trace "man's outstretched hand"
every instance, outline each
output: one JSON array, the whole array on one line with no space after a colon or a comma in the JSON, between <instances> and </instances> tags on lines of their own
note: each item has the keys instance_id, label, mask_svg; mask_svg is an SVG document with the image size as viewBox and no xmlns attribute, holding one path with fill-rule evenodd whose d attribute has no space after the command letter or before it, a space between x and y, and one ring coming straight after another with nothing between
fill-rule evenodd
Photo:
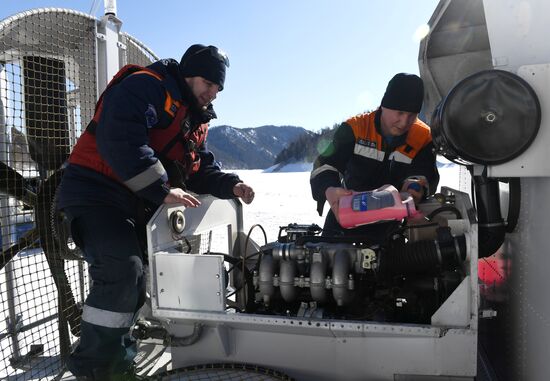
<instances>
[{"instance_id":1,"label":"man's outstretched hand","mask_svg":"<svg viewBox=\"0 0 550 381\"><path fill-rule=\"evenodd\" d=\"M244 183L239 183L234 186L233 190L233 194L247 204L249 204L253 201L255 194L252 187Z\"/></svg>"},{"instance_id":2,"label":"man's outstretched hand","mask_svg":"<svg viewBox=\"0 0 550 381\"><path fill-rule=\"evenodd\" d=\"M163 201L166 204L174 204L178 203L182 204L187 207L196 207L201 204L199 200L192 195L186 192L180 188L172 188L168 194Z\"/></svg>"}]
</instances>

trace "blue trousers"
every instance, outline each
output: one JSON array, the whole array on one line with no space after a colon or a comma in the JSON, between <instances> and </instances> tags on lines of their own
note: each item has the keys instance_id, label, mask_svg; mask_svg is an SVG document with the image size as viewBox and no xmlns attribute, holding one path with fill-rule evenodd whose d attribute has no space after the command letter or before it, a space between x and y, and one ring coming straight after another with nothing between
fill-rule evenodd
<instances>
[{"instance_id":1,"label":"blue trousers","mask_svg":"<svg viewBox=\"0 0 550 381\"><path fill-rule=\"evenodd\" d=\"M135 352L135 344L128 334L137 312L145 302L145 278L143 272L142 226L137 226L134 220L121 211L111 207L79 207L66 207L64 211L70 221L73 239L83 252L86 260L89 264L89 272L92 282L91 288L83 309L80 342L68 360L68 367L74 375L92 377L96 379L107 379L108 375L121 373L130 368Z\"/></svg>"}]
</instances>

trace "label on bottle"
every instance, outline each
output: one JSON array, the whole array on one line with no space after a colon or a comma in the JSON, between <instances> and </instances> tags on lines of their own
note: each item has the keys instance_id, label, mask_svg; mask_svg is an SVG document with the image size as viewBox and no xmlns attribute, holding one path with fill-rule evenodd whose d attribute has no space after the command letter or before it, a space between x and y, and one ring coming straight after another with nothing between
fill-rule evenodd
<instances>
[{"instance_id":1,"label":"label on bottle","mask_svg":"<svg viewBox=\"0 0 550 381\"><path fill-rule=\"evenodd\" d=\"M371 191L359 193L353 196L351 206L353 211L361 212L363 211L374 210L392 206L394 205L394 199L392 194L388 191Z\"/></svg>"}]
</instances>

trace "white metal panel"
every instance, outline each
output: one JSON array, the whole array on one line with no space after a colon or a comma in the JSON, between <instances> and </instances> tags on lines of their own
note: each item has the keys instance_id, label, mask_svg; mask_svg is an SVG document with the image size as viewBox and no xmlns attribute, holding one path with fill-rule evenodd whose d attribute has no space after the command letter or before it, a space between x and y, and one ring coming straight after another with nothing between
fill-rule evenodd
<instances>
[{"instance_id":1,"label":"white metal panel","mask_svg":"<svg viewBox=\"0 0 550 381\"><path fill-rule=\"evenodd\" d=\"M221 267L213 273L213 264L202 261L210 261L201 258L193 261L189 259L197 256L181 253L182 238L206 232L217 227L224 226L230 230L228 246L230 253L242 227L238 221L242 221L242 210L240 204L233 200L221 200L209 195L198 196L202 204L196 208L187 208L181 205L162 205L147 224L147 239L150 268L151 305L154 317L179 318L183 312L190 310L201 311L223 311L225 307L225 283L221 283L223 275ZM170 224L170 217L177 212L183 214L184 218L183 230L179 233L174 232ZM212 278L204 279L203 274L212 273L217 283ZM223 264L222 256L208 256L207 258L217 258ZM215 278L216 274L220 275L220 279ZM223 303L223 308L218 304ZM205 297L205 301L200 300Z\"/></svg>"},{"instance_id":2,"label":"white metal panel","mask_svg":"<svg viewBox=\"0 0 550 381\"><path fill-rule=\"evenodd\" d=\"M220 341L216 326L206 326L199 341L188 347L172 347L172 359L174 368L200 363L217 362L240 362L261 364L282 371L298 380L304 381L343 380L394 380L395 374L408 375L437 375L467 377L473 377L476 373L476 354L477 336L474 331L468 330L452 329L440 331L440 337L426 336L408 336L404 332L407 326L389 325L378 325L383 331L370 335L352 336L331 330L332 335L298 334L289 329L285 331L273 331L266 329L250 329L246 327L237 327L224 323L229 332L224 338L224 343ZM189 328L182 325L170 325L172 335L185 336L189 334Z\"/></svg>"},{"instance_id":3,"label":"white metal panel","mask_svg":"<svg viewBox=\"0 0 550 381\"><path fill-rule=\"evenodd\" d=\"M429 21L430 33L420 42L419 63L419 70L425 86L425 97L422 111L429 120L435 108L454 86L458 82L464 78L481 70L492 68L489 41L483 9L482 0L441 0Z\"/></svg>"},{"instance_id":4,"label":"white metal panel","mask_svg":"<svg viewBox=\"0 0 550 381\"><path fill-rule=\"evenodd\" d=\"M550 33L550 24L547 17L550 13L550 2L546 0L531 0L527 1L509 0L484 0L483 4L494 68L511 71L515 73L520 66L550 63L550 49L548 49L548 37Z\"/></svg>"},{"instance_id":5,"label":"white metal panel","mask_svg":"<svg viewBox=\"0 0 550 381\"><path fill-rule=\"evenodd\" d=\"M550 261L548 237L550 233L550 203L546 200L550 192L550 178L523 178L521 182L522 190L522 198L519 221L514 233L507 235L507 239L503 247L503 253L506 258L510 258L509 270L511 277L509 300L511 312L516 315L510 320L515 323L506 333L509 337L509 346L506 350L513 351L517 374L512 376L513 379L536 380L547 380L550 373L550 363L548 353L548 343L550 343L550 300L548 292Z\"/></svg>"},{"instance_id":6,"label":"white metal panel","mask_svg":"<svg viewBox=\"0 0 550 381\"><path fill-rule=\"evenodd\" d=\"M242 210L239 201L231 200L221 200L209 195L207 196L198 196L202 204L196 208L186 208L181 205L165 205L159 208L148 224L147 230L148 248L148 253L154 253L159 251L168 250L178 245L177 240L183 236L203 233L220 226L230 226L232 236L228 238L233 242L237 237L239 229L238 223L240 215L242 220ZM177 210L182 211L185 219L185 227L183 232L178 235L174 235L169 226L169 219L171 214Z\"/></svg>"},{"instance_id":7,"label":"white metal panel","mask_svg":"<svg viewBox=\"0 0 550 381\"><path fill-rule=\"evenodd\" d=\"M153 277L156 282L156 287L152 290L157 294L158 309L209 311L225 311L225 288L223 262L223 257L218 255L199 255L161 252L153 254L156 272ZM152 311L155 316L156 308Z\"/></svg>"},{"instance_id":8,"label":"white metal panel","mask_svg":"<svg viewBox=\"0 0 550 381\"><path fill-rule=\"evenodd\" d=\"M471 278L468 276L463 279L461 283L453 292L440 308L435 312L431 319L432 325L439 326L444 326L465 327L470 323L471 313L470 290Z\"/></svg>"}]
</instances>

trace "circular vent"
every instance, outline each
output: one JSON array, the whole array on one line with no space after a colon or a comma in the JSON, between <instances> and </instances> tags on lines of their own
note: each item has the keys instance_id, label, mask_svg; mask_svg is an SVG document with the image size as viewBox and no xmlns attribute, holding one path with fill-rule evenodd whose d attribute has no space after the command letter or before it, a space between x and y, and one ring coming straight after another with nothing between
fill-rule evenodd
<instances>
[{"instance_id":1,"label":"circular vent","mask_svg":"<svg viewBox=\"0 0 550 381\"><path fill-rule=\"evenodd\" d=\"M516 75L506 71L496 70L489 70L479 72L464 79L456 85L435 109L431 125L434 144L440 154L457 163L468 165L472 163L486 165L503 163L516 157L527 149L537 134L541 119L540 105L536 94L526 81Z\"/></svg>"}]
</instances>

